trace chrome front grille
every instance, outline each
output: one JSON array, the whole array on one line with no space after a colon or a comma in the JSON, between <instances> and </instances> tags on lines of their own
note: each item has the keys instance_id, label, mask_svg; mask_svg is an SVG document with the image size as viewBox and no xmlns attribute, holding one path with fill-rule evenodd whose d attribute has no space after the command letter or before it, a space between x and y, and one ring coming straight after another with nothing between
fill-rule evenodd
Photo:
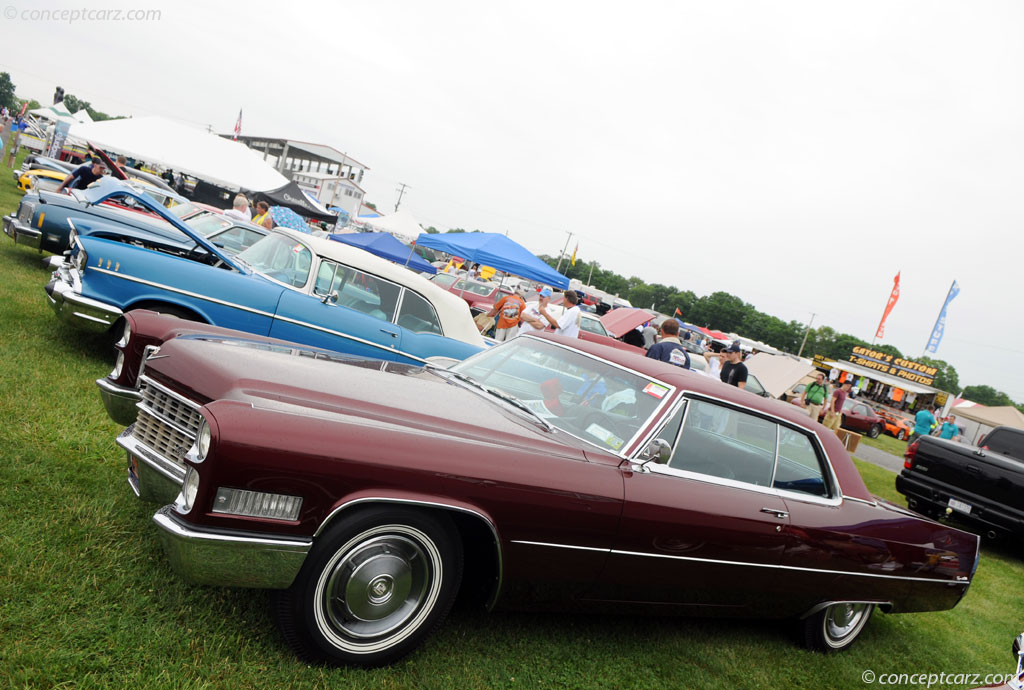
<instances>
[{"instance_id":1,"label":"chrome front grille","mask_svg":"<svg viewBox=\"0 0 1024 690\"><path fill-rule=\"evenodd\" d=\"M141 399L138 405L139 412L134 428L133 437L158 455L172 462L184 470L184 456L192 446L197 435L201 419L198 405L164 388L147 377L142 377L140 384Z\"/></svg>"}]
</instances>

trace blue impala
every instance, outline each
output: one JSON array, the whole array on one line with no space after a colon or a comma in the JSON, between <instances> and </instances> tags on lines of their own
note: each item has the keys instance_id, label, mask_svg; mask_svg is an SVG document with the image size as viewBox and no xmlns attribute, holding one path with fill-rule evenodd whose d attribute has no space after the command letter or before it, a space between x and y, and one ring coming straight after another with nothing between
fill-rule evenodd
<instances>
[{"instance_id":1,"label":"blue impala","mask_svg":"<svg viewBox=\"0 0 1024 690\"><path fill-rule=\"evenodd\" d=\"M72 248L64 261L58 263L45 293L61 321L96 332L115 328L124 311L145 308L207 323L357 355L402 362L422 362L431 355L462 359L485 346L464 301L408 270L356 248L290 230L277 229L235 256L223 250L142 194L127 191L137 202L159 215L189 238L195 248L183 256L151 250L126 237L71 234Z\"/></svg>"}]
</instances>

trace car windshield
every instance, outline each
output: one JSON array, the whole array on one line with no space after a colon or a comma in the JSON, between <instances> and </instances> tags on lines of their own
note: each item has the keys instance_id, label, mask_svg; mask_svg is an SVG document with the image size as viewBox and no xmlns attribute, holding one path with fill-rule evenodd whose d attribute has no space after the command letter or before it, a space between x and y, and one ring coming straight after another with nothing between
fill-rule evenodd
<instances>
[{"instance_id":1,"label":"car windshield","mask_svg":"<svg viewBox=\"0 0 1024 690\"><path fill-rule=\"evenodd\" d=\"M478 295L485 296L490 295L494 290L494 286L482 283L471 281L461 280L456 283L452 289L454 291L463 291Z\"/></svg>"},{"instance_id":2,"label":"car windshield","mask_svg":"<svg viewBox=\"0 0 1024 690\"><path fill-rule=\"evenodd\" d=\"M237 257L258 272L293 287L303 287L307 281L312 261L312 253L308 247L283 234L271 233L240 253Z\"/></svg>"},{"instance_id":3,"label":"car windshield","mask_svg":"<svg viewBox=\"0 0 1024 690\"><path fill-rule=\"evenodd\" d=\"M532 337L520 337L480 353L451 367L451 371L471 378L477 383L518 399L537 415L555 427L601 448L616 453L624 450L671 396L673 387L566 347Z\"/></svg>"},{"instance_id":4,"label":"car windshield","mask_svg":"<svg viewBox=\"0 0 1024 690\"><path fill-rule=\"evenodd\" d=\"M232 221L220 215L213 213L200 213L184 221L189 227L206 237L230 225Z\"/></svg>"},{"instance_id":5,"label":"car windshield","mask_svg":"<svg viewBox=\"0 0 1024 690\"><path fill-rule=\"evenodd\" d=\"M608 334L602 323L599 319L587 316L584 316L580 322L581 329L594 334L605 336L609 335Z\"/></svg>"},{"instance_id":6,"label":"car windshield","mask_svg":"<svg viewBox=\"0 0 1024 690\"><path fill-rule=\"evenodd\" d=\"M446 288L459 279L458 276L452 274L438 273L429 280L431 280Z\"/></svg>"}]
</instances>

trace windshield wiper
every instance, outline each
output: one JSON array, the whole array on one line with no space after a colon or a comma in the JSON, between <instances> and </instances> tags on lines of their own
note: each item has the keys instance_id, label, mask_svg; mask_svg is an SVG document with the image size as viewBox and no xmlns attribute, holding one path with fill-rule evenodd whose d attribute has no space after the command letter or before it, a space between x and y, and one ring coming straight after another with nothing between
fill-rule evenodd
<instances>
[{"instance_id":1,"label":"windshield wiper","mask_svg":"<svg viewBox=\"0 0 1024 690\"><path fill-rule=\"evenodd\" d=\"M432 367L428 367L429 370L439 374L443 372L455 378L489 394L527 413L537 421L548 431L553 431L555 427L542 417L525 403L518 398L498 389L489 387L482 384L471 377L456 371L445 369Z\"/></svg>"}]
</instances>

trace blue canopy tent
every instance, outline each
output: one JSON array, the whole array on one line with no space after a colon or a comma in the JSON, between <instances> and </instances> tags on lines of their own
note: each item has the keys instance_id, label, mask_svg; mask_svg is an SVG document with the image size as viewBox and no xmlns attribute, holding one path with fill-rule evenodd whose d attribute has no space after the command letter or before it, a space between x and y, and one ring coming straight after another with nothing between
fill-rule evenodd
<instances>
[{"instance_id":1,"label":"blue canopy tent","mask_svg":"<svg viewBox=\"0 0 1024 690\"><path fill-rule=\"evenodd\" d=\"M522 246L504 235L497 233L473 233L420 234L415 241L417 245L442 251L479 264L492 267L505 272L548 284L554 287L564 289L569 288L569 279L557 272Z\"/></svg>"},{"instance_id":2,"label":"blue canopy tent","mask_svg":"<svg viewBox=\"0 0 1024 690\"><path fill-rule=\"evenodd\" d=\"M433 274L437 272L436 268L413 252L412 248L403 244L389 233L381 232L362 233L330 234L329 238L364 250L417 271L426 272Z\"/></svg>"}]
</instances>

